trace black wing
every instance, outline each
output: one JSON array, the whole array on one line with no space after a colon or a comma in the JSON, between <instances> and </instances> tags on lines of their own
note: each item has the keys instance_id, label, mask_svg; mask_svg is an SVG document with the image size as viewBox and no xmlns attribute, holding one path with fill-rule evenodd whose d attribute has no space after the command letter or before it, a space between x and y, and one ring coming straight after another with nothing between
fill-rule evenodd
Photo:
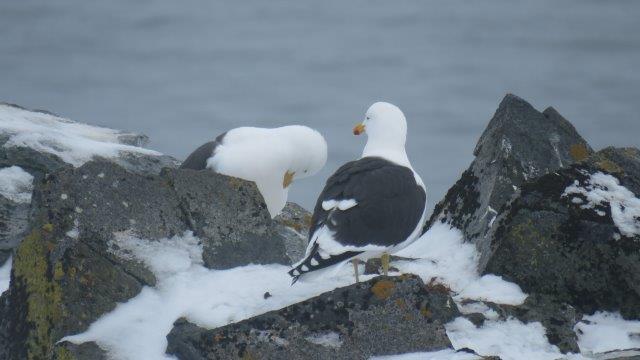
<instances>
[{"instance_id":1,"label":"black wing","mask_svg":"<svg viewBox=\"0 0 640 360\"><path fill-rule=\"evenodd\" d=\"M215 141L208 142L204 144L199 147L189 155L181 165L179 169L186 169L201 170L206 169L207 165L207 160L213 156L216 147L222 143L223 139L226 134L226 132L216 137Z\"/></svg>"},{"instance_id":2,"label":"black wing","mask_svg":"<svg viewBox=\"0 0 640 360\"><path fill-rule=\"evenodd\" d=\"M339 168L327 181L314 209L309 239L320 226L325 225L334 232L336 241L344 245L361 246L370 244L384 246L392 246L406 240L416 227L422 216L426 204L426 194L423 188L417 184L412 170L408 168L377 157L367 157L348 163ZM347 200L354 199L357 205L345 211L323 209L322 202L329 200Z\"/></svg>"},{"instance_id":3,"label":"black wing","mask_svg":"<svg viewBox=\"0 0 640 360\"><path fill-rule=\"evenodd\" d=\"M344 245L362 246L371 244L385 246L390 246L404 242L415 229L423 214L426 203L426 192L417 184L412 170L377 157L366 157L359 160L347 163L337 170L328 180L315 206L309 238L310 242L318 229L324 225L335 233L335 240ZM289 271L294 283L304 274L327 267L359 255L360 251L345 251L344 253L322 257L320 246L316 243L312 247L305 258ZM328 200L349 200L354 199L357 205L346 210L333 209L323 210L322 203Z\"/></svg>"}]
</instances>

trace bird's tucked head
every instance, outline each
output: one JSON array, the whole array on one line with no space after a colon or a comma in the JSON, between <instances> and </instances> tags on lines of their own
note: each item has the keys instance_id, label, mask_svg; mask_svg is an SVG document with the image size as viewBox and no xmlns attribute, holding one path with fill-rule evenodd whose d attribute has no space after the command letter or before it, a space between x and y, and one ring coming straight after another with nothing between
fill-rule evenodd
<instances>
[{"instance_id":1,"label":"bird's tucked head","mask_svg":"<svg viewBox=\"0 0 640 360\"><path fill-rule=\"evenodd\" d=\"M406 142L407 128L407 124L406 119L402 111L396 106L392 104L384 102L377 102L370 106L365 115L365 119L352 130L356 136L366 132L368 137L367 146L370 150L378 149L399 150L403 150Z\"/></svg>"},{"instance_id":2,"label":"bird's tucked head","mask_svg":"<svg viewBox=\"0 0 640 360\"><path fill-rule=\"evenodd\" d=\"M286 188L295 180L307 177L314 175L324 167L327 159L327 144L323 136L317 131L305 126L295 125L279 128L286 133L291 146L290 153L290 161L283 176L283 187Z\"/></svg>"}]
</instances>

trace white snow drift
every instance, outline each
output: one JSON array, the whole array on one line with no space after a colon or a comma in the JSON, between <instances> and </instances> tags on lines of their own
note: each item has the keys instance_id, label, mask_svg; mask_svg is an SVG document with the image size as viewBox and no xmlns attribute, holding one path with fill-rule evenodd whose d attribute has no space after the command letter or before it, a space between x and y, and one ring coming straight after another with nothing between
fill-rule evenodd
<instances>
[{"instance_id":1,"label":"white snow drift","mask_svg":"<svg viewBox=\"0 0 640 360\"><path fill-rule=\"evenodd\" d=\"M33 189L33 176L18 166L12 166L0 169L0 195L16 203L30 203Z\"/></svg>"},{"instance_id":2,"label":"white snow drift","mask_svg":"<svg viewBox=\"0 0 640 360\"><path fill-rule=\"evenodd\" d=\"M583 184L577 180L570 186L565 189L563 196L568 197L572 195L581 195L587 198L587 202L579 206L584 209L593 209L599 206L609 206L614 223L617 227L622 235L632 237L635 235L640 235L640 199L636 197L634 193L619 183L618 179L611 175L605 174L601 172L596 172L589 177ZM575 204L582 204L582 199L574 196L571 201ZM595 209L600 216L604 216L605 212Z\"/></svg>"},{"instance_id":3,"label":"white snow drift","mask_svg":"<svg viewBox=\"0 0 640 360\"><path fill-rule=\"evenodd\" d=\"M464 242L463 235L460 231L445 224L438 222L432 226L430 230L414 243L397 253L398 256L420 259L416 261L400 261L393 264L403 273L412 273L420 276L425 283L436 281L448 285L455 294L454 300L472 299L489 301L502 304L519 305L526 299L526 294L515 284L505 281L500 277L493 275L485 275L480 277L477 270L479 257L474 244Z\"/></svg>"},{"instance_id":4,"label":"white snow drift","mask_svg":"<svg viewBox=\"0 0 640 360\"><path fill-rule=\"evenodd\" d=\"M95 341L115 359L171 359L165 353L167 343L166 336L171 330L174 322L181 316L204 328L216 328L299 302L336 288L352 284L354 280L351 267L345 266L334 271L331 278L322 277L290 286L291 279L287 274L288 267L281 265L249 265L226 270L209 270L202 265L202 247L198 238L187 232L183 236L155 241L139 239L128 233L117 233L109 245L117 256L142 261L158 277L155 288L145 287L140 294L99 319L85 332L62 339L75 343ZM433 279L450 287L462 313L481 312L487 317L484 325L478 328L462 316L446 325L447 333L455 349L470 348L482 356L497 355L504 359L582 359L582 354L562 355L556 346L548 344L543 326L536 322L525 324L516 319L500 320L498 314L481 302L486 301L507 304L521 304L527 296L517 286L493 275L477 276L477 255L474 245L463 242L461 232L443 224L437 224L414 244L402 251L399 255L420 258L415 261L399 261L392 265L404 272L418 274L427 283ZM639 331L640 322L627 322L611 314L597 314L577 326L580 331L580 346L588 352L598 352L640 346L633 334ZM450 350L432 352L396 355L377 359L476 359L476 355ZM331 347L341 347L342 340L337 333L328 333L308 338L309 342ZM477 300L474 302L462 304L461 300ZM272 297L263 298L267 291Z\"/></svg>"},{"instance_id":5,"label":"white snow drift","mask_svg":"<svg viewBox=\"0 0 640 360\"><path fill-rule=\"evenodd\" d=\"M90 160L95 156L99 156L107 158L114 158L120 156L121 151L151 155L162 155L158 152L138 147L124 144L119 140L123 136L130 135L117 130L101 127L88 125L79 123L47 113L27 110L4 104L0 104L0 132L8 134L9 138L3 147L28 147L40 152L53 154L59 157L64 161L75 166L79 166Z\"/></svg>"},{"instance_id":6,"label":"white snow drift","mask_svg":"<svg viewBox=\"0 0 640 360\"><path fill-rule=\"evenodd\" d=\"M12 263L12 259L10 257L0 268L0 295L8 289L10 284L10 275Z\"/></svg>"}]
</instances>

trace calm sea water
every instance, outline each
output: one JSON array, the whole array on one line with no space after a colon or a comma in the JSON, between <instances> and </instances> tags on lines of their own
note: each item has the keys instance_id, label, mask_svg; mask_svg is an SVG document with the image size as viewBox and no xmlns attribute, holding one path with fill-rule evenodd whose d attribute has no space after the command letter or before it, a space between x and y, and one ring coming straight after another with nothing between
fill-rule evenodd
<instances>
[{"instance_id":1,"label":"calm sea water","mask_svg":"<svg viewBox=\"0 0 640 360\"><path fill-rule=\"evenodd\" d=\"M179 158L227 129L243 125L272 126L297 123L315 127L327 137L330 149L328 166L318 176L295 183L291 197L310 209L327 176L342 163L359 156L365 139L352 136L351 129L372 102L385 99L402 107L409 120L409 157L429 187L430 206L439 200L472 159L472 148L505 92L513 92L541 109L551 104L576 126L594 147L640 145L640 1L528 1L504 0L496 1L424 0L373 1L229 1L197 0L186 2L153 0L88 2L79 0L31 1L0 1L0 100L43 109L80 121L147 133L152 139L151 147Z\"/></svg>"}]
</instances>

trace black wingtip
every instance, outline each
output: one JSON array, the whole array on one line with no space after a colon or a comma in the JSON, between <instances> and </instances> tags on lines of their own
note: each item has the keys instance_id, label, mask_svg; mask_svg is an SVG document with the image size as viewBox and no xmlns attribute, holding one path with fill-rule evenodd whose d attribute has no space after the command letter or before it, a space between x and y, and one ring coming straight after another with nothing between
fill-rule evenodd
<instances>
[{"instance_id":1,"label":"black wingtip","mask_svg":"<svg viewBox=\"0 0 640 360\"><path fill-rule=\"evenodd\" d=\"M295 268L288 271L288 274L292 277L292 281L291 286L293 286L299 279L301 274L295 275L292 273L296 270Z\"/></svg>"}]
</instances>

